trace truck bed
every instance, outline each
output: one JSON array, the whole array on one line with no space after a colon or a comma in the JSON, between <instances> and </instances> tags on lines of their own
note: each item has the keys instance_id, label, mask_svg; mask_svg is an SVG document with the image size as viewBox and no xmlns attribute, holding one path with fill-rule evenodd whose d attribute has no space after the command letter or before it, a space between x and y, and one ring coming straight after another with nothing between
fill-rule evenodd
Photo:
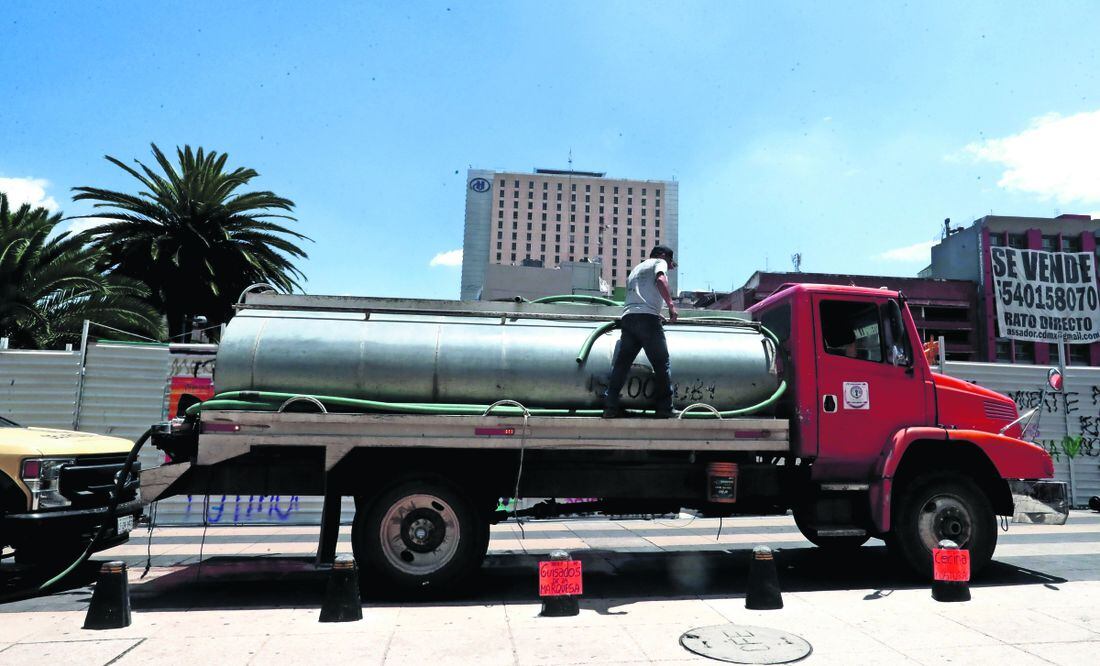
<instances>
[{"instance_id":1,"label":"truck bed","mask_svg":"<svg viewBox=\"0 0 1100 666\"><path fill-rule=\"evenodd\" d=\"M203 412L203 431L200 435L196 465L214 464L247 453L253 446L325 446L326 468L330 469L354 448L368 447L443 448L448 449L544 449L581 450L786 452L789 448L788 420L773 418L740 418L723 420L570 417L566 416L530 417L524 432L524 419L519 416L449 416L328 413L281 413L228 410Z\"/></svg>"}]
</instances>

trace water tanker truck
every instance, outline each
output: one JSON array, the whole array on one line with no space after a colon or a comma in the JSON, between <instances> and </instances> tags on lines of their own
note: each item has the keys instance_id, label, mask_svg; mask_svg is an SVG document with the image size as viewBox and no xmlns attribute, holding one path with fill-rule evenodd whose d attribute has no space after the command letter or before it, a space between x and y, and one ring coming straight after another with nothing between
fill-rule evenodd
<instances>
[{"instance_id":1,"label":"water tanker truck","mask_svg":"<svg viewBox=\"0 0 1100 666\"><path fill-rule=\"evenodd\" d=\"M672 361L676 418L658 419L648 410L653 391L652 370L643 353L634 364L623 395L627 418L600 419L603 393L616 349L619 308L597 302L469 302L248 294L226 328L216 360L215 397L188 410L187 416L154 428L152 440L172 462L141 473L144 493L150 499L178 494L324 494L319 561L332 560L341 497L355 498L352 544L357 562L373 574L360 577L412 593L461 583L480 566L488 545L490 524L516 516L548 517L578 510L553 498L593 498L582 509L613 514L666 513L686 509L710 516L792 513L805 538L824 549L855 549L872 537L883 538L899 559L921 575L932 576L932 549L945 538L970 551L975 575L992 559L999 516L1060 525L1068 515L1065 484L1053 481L1053 461L1041 447L1021 439L1024 424L1012 400L992 391L935 373L925 359L904 295L894 291L820 285L789 285L744 313L708 311L689 313L665 327ZM500 511L501 498L545 498L524 510Z\"/></svg>"}]
</instances>

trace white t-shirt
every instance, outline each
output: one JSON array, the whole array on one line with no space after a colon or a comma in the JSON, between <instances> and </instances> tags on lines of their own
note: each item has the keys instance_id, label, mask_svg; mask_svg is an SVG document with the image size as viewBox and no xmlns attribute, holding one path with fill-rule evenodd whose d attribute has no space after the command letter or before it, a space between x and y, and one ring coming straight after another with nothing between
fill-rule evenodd
<instances>
[{"instance_id":1,"label":"white t-shirt","mask_svg":"<svg viewBox=\"0 0 1100 666\"><path fill-rule=\"evenodd\" d=\"M662 274L667 274L668 268L667 262L660 258L650 258L636 265L628 276L625 302L623 314L643 314L660 315L664 302L663 298L657 288L657 277Z\"/></svg>"}]
</instances>

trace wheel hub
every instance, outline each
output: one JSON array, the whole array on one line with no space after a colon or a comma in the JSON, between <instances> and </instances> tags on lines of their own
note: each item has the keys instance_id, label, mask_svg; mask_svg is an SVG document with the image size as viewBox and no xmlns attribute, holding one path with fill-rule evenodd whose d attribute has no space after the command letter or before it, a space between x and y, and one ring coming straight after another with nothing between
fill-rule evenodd
<instances>
[{"instance_id":1,"label":"wheel hub","mask_svg":"<svg viewBox=\"0 0 1100 666\"><path fill-rule=\"evenodd\" d=\"M439 513L430 509L420 508L408 513L402 521L402 538L404 543L411 551L422 553L430 552L439 547L446 535L446 527Z\"/></svg>"},{"instance_id":2,"label":"wheel hub","mask_svg":"<svg viewBox=\"0 0 1100 666\"><path fill-rule=\"evenodd\" d=\"M945 539L950 539L962 548L966 547L969 543L972 531L972 520L970 514L957 498L948 496L938 496L930 499L923 508L919 521L919 528L922 540L929 549L938 547L939 542Z\"/></svg>"},{"instance_id":3,"label":"wheel hub","mask_svg":"<svg viewBox=\"0 0 1100 666\"><path fill-rule=\"evenodd\" d=\"M397 569L405 573L419 576L428 575L444 567L454 557L462 538L458 517L453 508L441 498L428 494L414 494L400 498L391 505L382 518L379 535L384 557Z\"/></svg>"}]
</instances>

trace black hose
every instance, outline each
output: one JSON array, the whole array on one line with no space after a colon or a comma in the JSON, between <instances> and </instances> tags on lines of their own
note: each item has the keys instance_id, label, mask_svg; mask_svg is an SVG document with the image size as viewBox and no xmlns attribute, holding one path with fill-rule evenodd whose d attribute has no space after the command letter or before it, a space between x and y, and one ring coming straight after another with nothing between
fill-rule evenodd
<instances>
[{"instance_id":1,"label":"black hose","mask_svg":"<svg viewBox=\"0 0 1100 666\"><path fill-rule=\"evenodd\" d=\"M126 482L129 477L141 449L151 436L152 427L139 437L130 451L116 480L115 487L110 496L105 519L88 545L78 558L62 571L38 586L34 591L42 592L59 582L87 560L106 534L109 527L116 523L116 514L121 495ZM23 597L26 591L0 596L0 604Z\"/></svg>"}]
</instances>

